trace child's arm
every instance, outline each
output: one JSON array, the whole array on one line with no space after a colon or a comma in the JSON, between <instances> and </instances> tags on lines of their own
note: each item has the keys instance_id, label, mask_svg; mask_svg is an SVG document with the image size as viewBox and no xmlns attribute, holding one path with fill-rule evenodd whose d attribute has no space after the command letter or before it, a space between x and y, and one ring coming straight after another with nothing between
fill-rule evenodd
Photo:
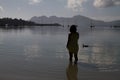
<instances>
[{"instance_id":1,"label":"child's arm","mask_svg":"<svg viewBox=\"0 0 120 80\"><path fill-rule=\"evenodd\" d=\"M68 48L68 46L70 39L70 33L68 36L68 39L66 47Z\"/></svg>"}]
</instances>

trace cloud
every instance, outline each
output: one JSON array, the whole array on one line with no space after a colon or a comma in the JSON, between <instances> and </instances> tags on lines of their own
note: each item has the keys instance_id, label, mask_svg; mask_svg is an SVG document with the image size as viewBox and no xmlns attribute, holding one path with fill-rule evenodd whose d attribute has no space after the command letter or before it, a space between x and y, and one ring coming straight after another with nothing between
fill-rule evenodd
<instances>
[{"instance_id":1,"label":"cloud","mask_svg":"<svg viewBox=\"0 0 120 80\"><path fill-rule=\"evenodd\" d=\"M31 5L40 3L42 0L29 0L29 4Z\"/></svg>"},{"instance_id":2,"label":"cloud","mask_svg":"<svg viewBox=\"0 0 120 80\"><path fill-rule=\"evenodd\" d=\"M78 10L82 11L83 9L82 5L84 5L82 4L88 0L68 0L67 5L67 7L75 11L79 11Z\"/></svg>"},{"instance_id":3,"label":"cloud","mask_svg":"<svg viewBox=\"0 0 120 80\"><path fill-rule=\"evenodd\" d=\"M21 8L19 7L18 6L17 11L21 11Z\"/></svg>"},{"instance_id":4,"label":"cloud","mask_svg":"<svg viewBox=\"0 0 120 80\"><path fill-rule=\"evenodd\" d=\"M114 6L120 6L120 0L94 0L94 3L93 3L95 7L100 8L104 8Z\"/></svg>"},{"instance_id":5,"label":"cloud","mask_svg":"<svg viewBox=\"0 0 120 80\"><path fill-rule=\"evenodd\" d=\"M115 6L120 6L120 0L92 0L90 1L93 1L93 6L97 7L98 8L103 8ZM83 4L87 2L88 1L90 0L88 0L67 0L67 8L69 8L75 11L81 10L80 11L84 10Z\"/></svg>"},{"instance_id":6,"label":"cloud","mask_svg":"<svg viewBox=\"0 0 120 80\"><path fill-rule=\"evenodd\" d=\"M0 13L2 11L3 13L3 9L4 10L2 6L0 6Z\"/></svg>"}]
</instances>

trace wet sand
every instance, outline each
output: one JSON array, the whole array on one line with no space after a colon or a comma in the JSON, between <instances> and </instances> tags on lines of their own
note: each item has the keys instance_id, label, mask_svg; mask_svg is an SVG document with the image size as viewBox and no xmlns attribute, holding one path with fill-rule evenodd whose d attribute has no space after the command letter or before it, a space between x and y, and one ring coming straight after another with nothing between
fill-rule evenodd
<instances>
[{"instance_id":1,"label":"wet sand","mask_svg":"<svg viewBox=\"0 0 120 80\"><path fill-rule=\"evenodd\" d=\"M24 60L23 58L23 60L19 58L14 58L14 60L6 60L6 63L2 63L1 67L0 68L0 80L120 80L120 72L118 71L99 71L92 68L95 68L88 65L87 67L83 65L84 64L79 61L78 64L73 64L75 63L70 64L68 60L63 58L64 59L60 58L40 58L32 60Z\"/></svg>"}]
</instances>

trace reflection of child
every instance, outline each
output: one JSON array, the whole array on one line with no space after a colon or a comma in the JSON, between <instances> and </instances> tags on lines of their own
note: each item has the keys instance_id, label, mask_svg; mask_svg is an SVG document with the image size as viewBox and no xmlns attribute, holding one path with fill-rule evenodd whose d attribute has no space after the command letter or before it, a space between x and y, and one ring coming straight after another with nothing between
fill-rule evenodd
<instances>
[{"instance_id":1,"label":"reflection of child","mask_svg":"<svg viewBox=\"0 0 120 80\"><path fill-rule=\"evenodd\" d=\"M75 62L76 64L78 60L78 56L77 56L79 48L78 44L79 34L79 33L75 31L77 31L76 26L77 25L72 25L70 28L70 34L68 36L67 48L69 52L69 58L70 62L72 62L72 58L74 54Z\"/></svg>"},{"instance_id":2,"label":"reflection of child","mask_svg":"<svg viewBox=\"0 0 120 80\"><path fill-rule=\"evenodd\" d=\"M78 80L78 68L77 64L75 64L69 63L69 64L66 70L67 80Z\"/></svg>"}]
</instances>

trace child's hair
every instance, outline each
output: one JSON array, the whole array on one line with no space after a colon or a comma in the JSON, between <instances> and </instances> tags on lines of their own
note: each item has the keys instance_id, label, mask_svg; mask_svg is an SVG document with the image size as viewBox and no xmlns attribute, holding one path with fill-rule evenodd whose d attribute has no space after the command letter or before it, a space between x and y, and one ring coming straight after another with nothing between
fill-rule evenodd
<instances>
[{"instance_id":1,"label":"child's hair","mask_svg":"<svg viewBox=\"0 0 120 80\"><path fill-rule=\"evenodd\" d=\"M76 32L77 31L76 27L78 26L74 25L71 25L70 30L70 32Z\"/></svg>"}]
</instances>

